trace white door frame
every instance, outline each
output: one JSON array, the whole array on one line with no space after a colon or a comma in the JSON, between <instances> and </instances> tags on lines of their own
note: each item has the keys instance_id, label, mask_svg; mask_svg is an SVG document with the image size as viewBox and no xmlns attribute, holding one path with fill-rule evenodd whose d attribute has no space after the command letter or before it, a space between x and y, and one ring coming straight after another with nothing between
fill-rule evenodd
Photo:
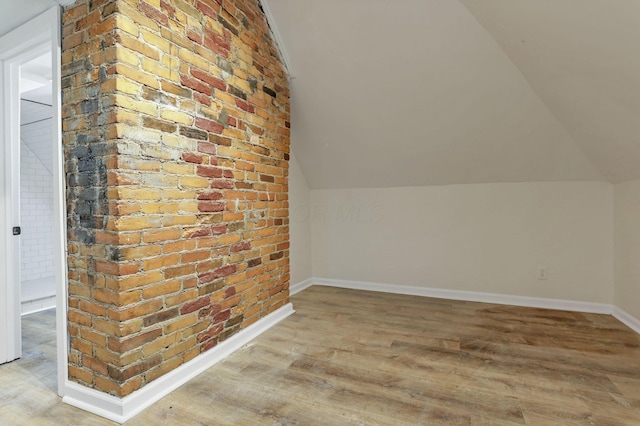
<instances>
[{"instance_id":1,"label":"white door frame","mask_svg":"<svg viewBox=\"0 0 640 426\"><path fill-rule=\"evenodd\" d=\"M20 132L19 75L20 65L50 50L52 58L53 170L54 241L55 245L54 259L56 280L56 310L58 394L63 397L67 379L68 342L67 337L67 284L65 187L61 127L61 11L59 6L55 6L0 38L0 118L3 130L0 147L4 160L0 164L4 170L0 172L0 337L6 341L6 353L0 348L0 359L13 359L20 356L21 348L19 274L19 238L11 234L12 227L19 226L19 175Z\"/></svg>"}]
</instances>

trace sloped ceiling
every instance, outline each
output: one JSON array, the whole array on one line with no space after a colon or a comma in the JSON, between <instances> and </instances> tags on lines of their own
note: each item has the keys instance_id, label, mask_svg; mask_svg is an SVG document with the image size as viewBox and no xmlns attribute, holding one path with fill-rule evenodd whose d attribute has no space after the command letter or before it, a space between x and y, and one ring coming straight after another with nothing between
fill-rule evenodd
<instances>
[{"instance_id":1,"label":"sloped ceiling","mask_svg":"<svg viewBox=\"0 0 640 426\"><path fill-rule=\"evenodd\" d=\"M636 0L534 0L522 1L486 0L461 0L490 33L509 56L542 100L598 169L612 182L640 179L640 2Z\"/></svg>"},{"instance_id":2,"label":"sloped ceiling","mask_svg":"<svg viewBox=\"0 0 640 426\"><path fill-rule=\"evenodd\" d=\"M292 69L292 146L311 188L382 187L496 182L597 180L619 181L640 178L640 119L640 106L639 3L635 0L608 2L597 0L529 0L516 2L503 0L262 0L271 15Z\"/></svg>"}]
</instances>

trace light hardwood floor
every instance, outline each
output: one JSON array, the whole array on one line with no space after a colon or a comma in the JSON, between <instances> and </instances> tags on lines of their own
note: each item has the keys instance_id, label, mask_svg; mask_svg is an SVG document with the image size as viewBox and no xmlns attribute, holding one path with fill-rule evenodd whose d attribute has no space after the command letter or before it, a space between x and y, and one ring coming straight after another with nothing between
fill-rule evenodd
<instances>
[{"instance_id":1,"label":"light hardwood floor","mask_svg":"<svg viewBox=\"0 0 640 426\"><path fill-rule=\"evenodd\" d=\"M321 287L313 287L291 298L298 312L127 423L131 425L450 425L640 425L640 336L609 316L404 296ZM34 345L22 360L0 367L0 425L105 425L113 423L63 404L56 398L53 353L53 315L49 313L25 317L25 334Z\"/></svg>"}]
</instances>

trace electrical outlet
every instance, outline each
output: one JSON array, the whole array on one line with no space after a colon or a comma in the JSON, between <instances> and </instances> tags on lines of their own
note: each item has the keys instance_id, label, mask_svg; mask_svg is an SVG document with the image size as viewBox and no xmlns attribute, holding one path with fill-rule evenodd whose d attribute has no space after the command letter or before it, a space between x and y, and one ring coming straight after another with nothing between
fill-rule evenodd
<instances>
[{"instance_id":1,"label":"electrical outlet","mask_svg":"<svg viewBox=\"0 0 640 426\"><path fill-rule=\"evenodd\" d=\"M538 269L538 274L537 279L540 280L547 280L548 278L548 270L546 266L540 266Z\"/></svg>"}]
</instances>

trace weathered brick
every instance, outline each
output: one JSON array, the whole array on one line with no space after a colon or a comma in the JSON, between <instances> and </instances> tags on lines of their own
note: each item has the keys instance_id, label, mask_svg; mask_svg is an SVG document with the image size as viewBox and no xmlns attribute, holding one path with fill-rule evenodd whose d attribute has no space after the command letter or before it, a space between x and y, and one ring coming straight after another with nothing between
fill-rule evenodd
<instances>
[{"instance_id":1,"label":"weathered brick","mask_svg":"<svg viewBox=\"0 0 640 426\"><path fill-rule=\"evenodd\" d=\"M161 272L151 271L119 279L116 283L117 287L115 290L123 291L138 287L142 287L143 286L161 281L163 277Z\"/></svg>"},{"instance_id":2,"label":"weathered brick","mask_svg":"<svg viewBox=\"0 0 640 426\"><path fill-rule=\"evenodd\" d=\"M111 1L80 0L63 14L63 64L65 172L68 177L67 198L70 225L68 259L69 294L70 378L122 398L189 360L286 303L288 295L288 211L287 196L290 125L288 82L257 0L228 0L223 9L218 1L115 0Z\"/></svg>"},{"instance_id":3,"label":"weathered brick","mask_svg":"<svg viewBox=\"0 0 640 426\"><path fill-rule=\"evenodd\" d=\"M198 166L197 169L197 175L200 176L212 178L219 178L223 177L224 173L223 170L217 167L209 166Z\"/></svg>"},{"instance_id":4,"label":"weathered brick","mask_svg":"<svg viewBox=\"0 0 640 426\"><path fill-rule=\"evenodd\" d=\"M199 279L201 283L207 283L219 278L227 276L235 272L237 268L236 265L228 265L211 272L199 275Z\"/></svg>"},{"instance_id":5,"label":"weathered brick","mask_svg":"<svg viewBox=\"0 0 640 426\"><path fill-rule=\"evenodd\" d=\"M146 299L152 298L168 294L175 293L179 291L181 287L180 281L176 280L172 280L149 287L144 289L142 292L143 297Z\"/></svg>"},{"instance_id":6,"label":"weathered brick","mask_svg":"<svg viewBox=\"0 0 640 426\"><path fill-rule=\"evenodd\" d=\"M70 365L68 369L68 373L70 378L74 378L78 380L87 384L92 384L94 375L91 371L71 365Z\"/></svg>"},{"instance_id":7,"label":"weathered brick","mask_svg":"<svg viewBox=\"0 0 640 426\"><path fill-rule=\"evenodd\" d=\"M211 303L209 297L201 297L201 298L192 302L185 304L180 310L180 314L184 315L189 313L194 312L210 304Z\"/></svg>"},{"instance_id":8,"label":"weathered brick","mask_svg":"<svg viewBox=\"0 0 640 426\"><path fill-rule=\"evenodd\" d=\"M243 241L243 242L232 245L230 249L232 253L233 252L238 252L251 249L251 243L248 241Z\"/></svg>"},{"instance_id":9,"label":"weathered brick","mask_svg":"<svg viewBox=\"0 0 640 426\"><path fill-rule=\"evenodd\" d=\"M215 19L217 18L217 14L220 10L220 5L215 2L206 2L202 0L197 0L195 4L196 8L203 13L211 18Z\"/></svg>"},{"instance_id":10,"label":"weathered brick","mask_svg":"<svg viewBox=\"0 0 640 426\"><path fill-rule=\"evenodd\" d=\"M225 204L221 202L203 201L202 201L198 203L198 209L199 211L204 213L219 212L223 211L225 208Z\"/></svg>"},{"instance_id":11,"label":"weathered brick","mask_svg":"<svg viewBox=\"0 0 640 426\"><path fill-rule=\"evenodd\" d=\"M68 314L68 318L69 322L79 324L79 325L90 326L92 322L91 318L90 316L75 310L69 310Z\"/></svg>"},{"instance_id":12,"label":"weathered brick","mask_svg":"<svg viewBox=\"0 0 640 426\"><path fill-rule=\"evenodd\" d=\"M155 354L155 355L148 357L137 363L124 368L119 368L112 366L108 366L108 375L115 380L119 382L123 382L126 381L132 377L142 374L153 367L159 365L162 361L162 354Z\"/></svg>"},{"instance_id":13,"label":"weathered brick","mask_svg":"<svg viewBox=\"0 0 640 426\"><path fill-rule=\"evenodd\" d=\"M84 356L82 359L82 364L88 369L105 376L108 374L108 364L102 361L92 357Z\"/></svg>"},{"instance_id":14,"label":"weathered brick","mask_svg":"<svg viewBox=\"0 0 640 426\"><path fill-rule=\"evenodd\" d=\"M108 309L108 317L116 321L126 321L131 319L143 317L145 315L160 310L162 307L162 301L158 300L151 300L151 301L128 308L119 310L112 309Z\"/></svg>"},{"instance_id":15,"label":"weathered brick","mask_svg":"<svg viewBox=\"0 0 640 426\"><path fill-rule=\"evenodd\" d=\"M116 352L121 353L127 352L153 340L162 335L162 329L156 329L131 337L123 339L119 339L114 337L109 338L108 346L111 350Z\"/></svg>"},{"instance_id":16,"label":"weathered brick","mask_svg":"<svg viewBox=\"0 0 640 426\"><path fill-rule=\"evenodd\" d=\"M167 310L161 311L155 314L145 317L143 323L145 327L148 327L156 324L162 322L172 319L178 316L179 312L178 308L174 308Z\"/></svg>"},{"instance_id":17,"label":"weathered brick","mask_svg":"<svg viewBox=\"0 0 640 426\"><path fill-rule=\"evenodd\" d=\"M203 156L190 152L186 152L182 154L182 159L187 162L198 164L202 164L203 160Z\"/></svg>"},{"instance_id":18,"label":"weathered brick","mask_svg":"<svg viewBox=\"0 0 640 426\"><path fill-rule=\"evenodd\" d=\"M154 129L159 130L166 133L174 133L177 129L177 125L168 121L160 120L150 117L143 117L143 126Z\"/></svg>"},{"instance_id":19,"label":"weathered brick","mask_svg":"<svg viewBox=\"0 0 640 426\"><path fill-rule=\"evenodd\" d=\"M143 263L143 268L145 271L149 271L162 268L176 265L180 260L179 254L167 254L169 255L155 257L151 259L145 260Z\"/></svg>"},{"instance_id":20,"label":"weathered brick","mask_svg":"<svg viewBox=\"0 0 640 426\"><path fill-rule=\"evenodd\" d=\"M211 95L212 91L211 87L203 82L204 81L185 75L181 75L180 78L181 84L191 89L195 90L199 92L207 95Z\"/></svg>"},{"instance_id":21,"label":"weathered brick","mask_svg":"<svg viewBox=\"0 0 640 426\"><path fill-rule=\"evenodd\" d=\"M223 125L215 121L209 120L202 118L196 118L195 123L196 127L211 132L220 134L225 129Z\"/></svg>"},{"instance_id":22,"label":"weathered brick","mask_svg":"<svg viewBox=\"0 0 640 426\"><path fill-rule=\"evenodd\" d=\"M144 235L142 240L146 243L150 243L162 241L166 241L175 240L179 238L181 234L180 229L175 228L173 229L166 229L148 230Z\"/></svg>"},{"instance_id":23,"label":"weathered brick","mask_svg":"<svg viewBox=\"0 0 640 426\"><path fill-rule=\"evenodd\" d=\"M141 1L138 5L138 9L145 15L149 18L164 25L168 25L168 17L162 11L155 8L148 4L147 2Z\"/></svg>"}]
</instances>

